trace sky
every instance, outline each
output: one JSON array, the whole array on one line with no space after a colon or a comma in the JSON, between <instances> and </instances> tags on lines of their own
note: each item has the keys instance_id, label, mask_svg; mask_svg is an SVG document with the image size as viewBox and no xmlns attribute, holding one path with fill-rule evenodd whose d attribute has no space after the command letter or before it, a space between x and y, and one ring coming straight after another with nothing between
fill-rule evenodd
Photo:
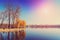
<instances>
[{"instance_id":1,"label":"sky","mask_svg":"<svg viewBox=\"0 0 60 40\"><path fill-rule=\"evenodd\" d=\"M57 25L58 24L59 26L60 22L60 0L0 0L0 12L1 12L5 9L7 4L9 3L13 8L19 6L20 8L20 18L23 20L25 20L27 25L36 25L34 24L41 25Z\"/></svg>"}]
</instances>

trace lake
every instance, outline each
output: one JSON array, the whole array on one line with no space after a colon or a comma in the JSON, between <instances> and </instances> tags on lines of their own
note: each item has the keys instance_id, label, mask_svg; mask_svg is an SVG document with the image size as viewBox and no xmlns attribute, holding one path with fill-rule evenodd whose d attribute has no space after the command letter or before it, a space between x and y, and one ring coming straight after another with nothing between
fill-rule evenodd
<instances>
[{"instance_id":1,"label":"lake","mask_svg":"<svg viewBox=\"0 0 60 40\"><path fill-rule=\"evenodd\" d=\"M26 31L26 40L60 40L60 29L58 28L27 28Z\"/></svg>"},{"instance_id":2,"label":"lake","mask_svg":"<svg viewBox=\"0 0 60 40\"><path fill-rule=\"evenodd\" d=\"M23 30L18 32L12 33L14 32L5 33L7 32L0 32L0 40L60 40L60 29L58 28L26 28L26 30L24 32ZM8 35L9 33L9 37Z\"/></svg>"}]
</instances>

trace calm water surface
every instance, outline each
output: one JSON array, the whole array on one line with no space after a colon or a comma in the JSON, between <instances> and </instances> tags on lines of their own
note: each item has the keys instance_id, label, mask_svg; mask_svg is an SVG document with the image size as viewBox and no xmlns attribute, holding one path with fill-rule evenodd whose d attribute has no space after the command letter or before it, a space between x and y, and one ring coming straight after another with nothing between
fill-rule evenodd
<instances>
[{"instance_id":1,"label":"calm water surface","mask_svg":"<svg viewBox=\"0 0 60 40\"><path fill-rule=\"evenodd\" d=\"M58 28L26 28L26 31L21 31L23 32L19 31L21 32L14 32L16 33L10 32L9 31L9 36L8 38L8 33L4 32L0 32L0 40L9 40L7 39L12 40L18 40L16 39L21 40L60 40L60 29ZM26 33L26 34L25 35L25 33ZM18 36L18 34L19 34L19 35Z\"/></svg>"},{"instance_id":2,"label":"calm water surface","mask_svg":"<svg viewBox=\"0 0 60 40\"><path fill-rule=\"evenodd\" d=\"M60 29L58 28L27 28L26 31L26 40L60 40Z\"/></svg>"}]
</instances>

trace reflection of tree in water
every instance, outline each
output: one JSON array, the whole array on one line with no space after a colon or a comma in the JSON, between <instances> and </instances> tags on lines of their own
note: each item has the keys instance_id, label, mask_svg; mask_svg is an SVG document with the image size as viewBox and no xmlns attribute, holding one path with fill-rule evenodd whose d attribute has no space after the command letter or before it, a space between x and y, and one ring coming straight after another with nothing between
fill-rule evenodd
<instances>
[{"instance_id":1,"label":"reflection of tree in water","mask_svg":"<svg viewBox=\"0 0 60 40\"><path fill-rule=\"evenodd\" d=\"M25 34L24 30L21 30L23 31L15 32L15 38L13 39L18 40L24 40L25 38Z\"/></svg>"},{"instance_id":2,"label":"reflection of tree in water","mask_svg":"<svg viewBox=\"0 0 60 40\"><path fill-rule=\"evenodd\" d=\"M9 32L10 34L9 39L8 38L8 32L4 32L5 33L1 32L0 35L0 40L20 40L24 40L25 38L25 32L26 31L22 30L18 32Z\"/></svg>"},{"instance_id":3,"label":"reflection of tree in water","mask_svg":"<svg viewBox=\"0 0 60 40\"><path fill-rule=\"evenodd\" d=\"M2 36L0 32L0 40L2 40Z\"/></svg>"}]
</instances>

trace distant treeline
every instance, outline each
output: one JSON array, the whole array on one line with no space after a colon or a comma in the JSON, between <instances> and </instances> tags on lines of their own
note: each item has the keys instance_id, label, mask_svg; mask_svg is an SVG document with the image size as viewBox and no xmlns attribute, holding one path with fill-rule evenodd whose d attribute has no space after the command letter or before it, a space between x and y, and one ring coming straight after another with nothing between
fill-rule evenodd
<instances>
[{"instance_id":1,"label":"distant treeline","mask_svg":"<svg viewBox=\"0 0 60 40\"><path fill-rule=\"evenodd\" d=\"M28 25L25 27L30 28L60 28L60 25Z\"/></svg>"}]
</instances>

